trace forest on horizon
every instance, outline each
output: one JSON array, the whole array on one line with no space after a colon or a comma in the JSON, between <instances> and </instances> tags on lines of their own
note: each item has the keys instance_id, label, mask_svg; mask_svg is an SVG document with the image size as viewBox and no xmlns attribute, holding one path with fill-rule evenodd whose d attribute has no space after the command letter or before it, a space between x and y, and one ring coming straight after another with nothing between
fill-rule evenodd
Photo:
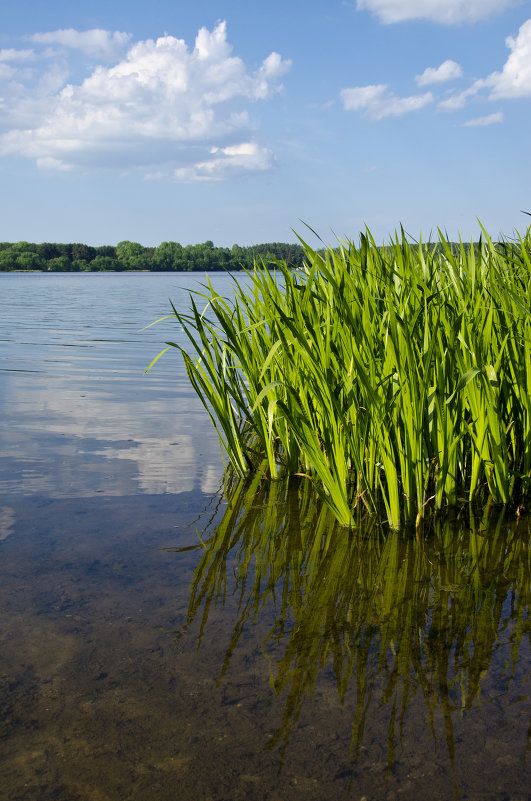
<instances>
[{"instance_id":1,"label":"forest on horizon","mask_svg":"<svg viewBox=\"0 0 531 801\"><path fill-rule=\"evenodd\" d=\"M21 271L82 272L117 271L190 272L251 270L256 260L272 268L276 260L283 262L290 268L302 268L306 255L302 244L275 242L246 246L235 245L230 248L216 246L209 240L204 243L184 246L174 241L165 241L155 247L144 247L140 243L124 240L115 245L91 246L80 243L31 243L24 241L14 243L0 242L0 272ZM462 247L466 253L472 247L478 252L479 242L458 242L446 241L446 246L456 255ZM506 254L520 252L522 246L517 242L502 241L495 243L496 248ZM429 252L442 246L439 241L429 241L421 246ZM385 252L388 246L382 245L378 250ZM412 248L418 247L420 243L410 242ZM347 240L344 244L348 250L351 245ZM361 235L361 247L365 238Z\"/></svg>"},{"instance_id":2,"label":"forest on horizon","mask_svg":"<svg viewBox=\"0 0 531 801\"><path fill-rule=\"evenodd\" d=\"M139 243L125 240L115 246L107 245L95 247L80 243L31 243L23 241L15 243L0 242L0 271L28 271L81 272L142 270L149 271L214 271L223 270L234 271L252 268L255 259L266 261L272 257L284 261L291 267L302 267L304 253L302 245L276 242L245 247L234 244L232 248L216 247L211 240L198 244L185 246L173 241L166 241L155 247L145 247Z\"/></svg>"}]
</instances>

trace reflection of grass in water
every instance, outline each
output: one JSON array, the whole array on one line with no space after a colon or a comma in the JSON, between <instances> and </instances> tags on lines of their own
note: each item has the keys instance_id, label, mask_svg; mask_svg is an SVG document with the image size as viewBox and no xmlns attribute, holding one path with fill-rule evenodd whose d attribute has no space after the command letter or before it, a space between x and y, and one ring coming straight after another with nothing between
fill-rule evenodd
<instances>
[{"instance_id":1,"label":"reflection of grass in water","mask_svg":"<svg viewBox=\"0 0 531 801\"><path fill-rule=\"evenodd\" d=\"M453 712L469 709L480 696L481 678L489 669L500 629L512 626L511 658L505 666L506 690L515 672L521 640L530 636L528 612L531 595L531 556L529 530L524 523L508 529L501 516L494 528L485 520L464 525L448 520L436 521L430 531L416 536L386 534L374 525L360 534L342 530L324 505L316 506L310 483L263 482L257 476L251 481L235 480L228 492L228 506L220 523L204 544L204 554L195 572L189 604L187 627L200 616L200 642L212 607L225 601L227 590L238 596L238 616L219 677L223 677L246 624L256 621L263 607L274 603L278 618L263 646L267 653L268 640L286 643L281 659L269 665L273 693L284 698L283 720L267 747L284 749L321 672L331 661L342 704L353 681L356 701L352 731L352 758L359 757L370 705L375 701L388 708L388 769L393 766L396 741L401 737L408 707L415 696L422 695L434 741L436 712L443 713L449 758L454 759ZM227 572L228 565L235 575L235 589Z\"/></svg>"}]
</instances>

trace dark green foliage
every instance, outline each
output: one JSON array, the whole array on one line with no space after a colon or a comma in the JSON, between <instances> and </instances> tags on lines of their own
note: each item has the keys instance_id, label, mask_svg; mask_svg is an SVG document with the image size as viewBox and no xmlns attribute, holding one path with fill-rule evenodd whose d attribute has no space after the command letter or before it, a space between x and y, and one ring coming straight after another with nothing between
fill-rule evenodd
<instances>
[{"instance_id":1,"label":"dark green foliage","mask_svg":"<svg viewBox=\"0 0 531 801\"><path fill-rule=\"evenodd\" d=\"M72 270L72 264L69 258L65 254L57 257L49 259L47 262L47 271L53 271L66 272Z\"/></svg>"},{"instance_id":2,"label":"dark green foliage","mask_svg":"<svg viewBox=\"0 0 531 801\"><path fill-rule=\"evenodd\" d=\"M282 259L291 267L302 267L305 252L300 245L276 242L243 247L235 244L232 248L217 247L209 240L203 243L184 246L174 241L165 241L156 247L145 247L139 243L123 239L115 246L106 245L94 247L79 243L43 243L37 244L25 242L11 243L6 242L0 243L0 271L23 270L68 271L109 271L140 270L172 272L191 271L207 272L214 271L237 271L251 268L256 258L263 259L266 264L273 265L273 259Z\"/></svg>"}]
</instances>

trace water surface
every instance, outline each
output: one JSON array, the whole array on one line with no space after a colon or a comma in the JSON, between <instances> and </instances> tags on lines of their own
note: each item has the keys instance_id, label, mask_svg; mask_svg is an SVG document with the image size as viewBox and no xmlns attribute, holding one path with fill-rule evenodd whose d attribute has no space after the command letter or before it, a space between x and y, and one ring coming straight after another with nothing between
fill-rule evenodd
<instances>
[{"instance_id":1,"label":"water surface","mask_svg":"<svg viewBox=\"0 0 531 801\"><path fill-rule=\"evenodd\" d=\"M93 496L96 492L119 496L134 493L179 493L203 487L207 492L217 489L220 462L217 438L190 389L180 360L173 354L159 361L147 378L143 372L168 338L179 343L185 342L176 323L166 320L147 330L140 330L171 310L168 297L180 308L187 308L187 287L200 288L201 276L133 273L115 274L80 274L5 274L0 277L0 401L2 405L2 470L0 488L16 494L46 493L49 497ZM221 286L231 284L226 275L217 277Z\"/></svg>"},{"instance_id":2,"label":"water surface","mask_svg":"<svg viewBox=\"0 0 531 801\"><path fill-rule=\"evenodd\" d=\"M337 527L304 482L281 485L230 480L219 493L224 472L217 439L206 413L191 392L177 354L166 354L147 378L142 373L167 338L181 342L182 334L171 320L143 331L139 330L168 311L168 297L185 309L186 287L197 286L200 276L156 274L22 275L0 275L0 639L0 770L5 798L41 801L281 799L529 799L531 783L530 627L531 563L529 522L492 510L477 522L458 515L422 532L397 536L365 523L351 535ZM228 276L213 275L221 291L231 291Z\"/></svg>"}]
</instances>

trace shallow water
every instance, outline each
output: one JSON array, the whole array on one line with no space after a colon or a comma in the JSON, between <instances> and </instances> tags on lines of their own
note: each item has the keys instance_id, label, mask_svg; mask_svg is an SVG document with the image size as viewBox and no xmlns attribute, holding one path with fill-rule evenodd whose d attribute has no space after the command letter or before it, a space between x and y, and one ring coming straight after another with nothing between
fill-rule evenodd
<instances>
[{"instance_id":1,"label":"shallow water","mask_svg":"<svg viewBox=\"0 0 531 801\"><path fill-rule=\"evenodd\" d=\"M231 799L530 799L531 779L530 527L527 518L516 522L493 513L481 521L445 520L418 535L390 536L366 525L349 537L315 503L306 485L225 484L225 496L218 491L223 475L218 443L206 414L191 392L177 355L169 352L146 378L141 374L167 337L180 342L177 326L169 320L140 333L142 327L167 312L168 297L184 308L187 295L179 287L197 285L197 275L0 275L0 560L0 724L2 793L6 799L77 801ZM218 273L213 278L225 292L229 278Z\"/></svg>"},{"instance_id":2,"label":"shallow water","mask_svg":"<svg viewBox=\"0 0 531 801\"><path fill-rule=\"evenodd\" d=\"M216 435L208 425L204 411L191 392L176 351L158 362L147 377L142 374L168 337L180 343L182 335L174 322L166 320L144 331L140 330L171 310L167 297L186 308L188 287L199 287L201 276L127 273L123 274L4 274L0 276L0 402L2 406L2 469L0 489L17 494L42 493L49 497L93 496L96 492L120 497L140 491L148 494L177 493L199 489L214 491L218 488L220 461ZM220 283L230 284L227 276L219 276Z\"/></svg>"}]
</instances>

